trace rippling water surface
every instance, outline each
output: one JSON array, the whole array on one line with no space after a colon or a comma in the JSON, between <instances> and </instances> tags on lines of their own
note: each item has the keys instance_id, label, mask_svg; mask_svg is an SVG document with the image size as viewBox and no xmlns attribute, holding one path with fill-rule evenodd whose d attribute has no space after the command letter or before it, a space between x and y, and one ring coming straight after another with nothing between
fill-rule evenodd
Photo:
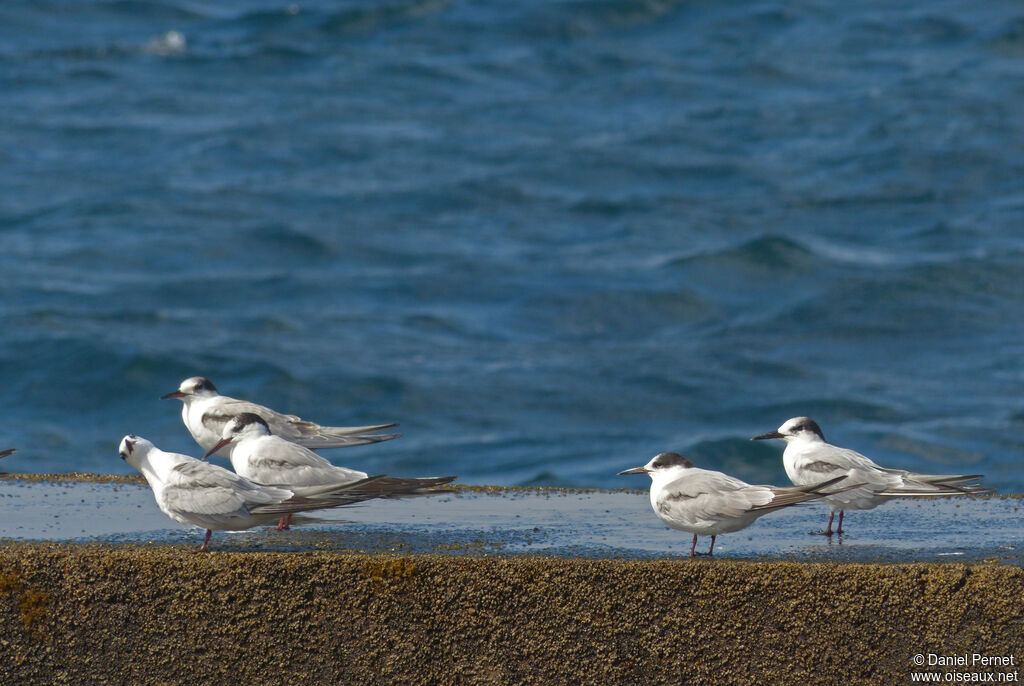
<instances>
[{"instance_id":1,"label":"rippling water surface","mask_svg":"<svg viewBox=\"0 0 1024 686\"><path fill-rule=\"evenodd\" d=\"M120 436L133 431L170 450L198 452L179 421L177 402L156 399L193 373L209 376L222 390L326 423L402 422L403 439L327 454L338 463L400 475L458 473L468 483L643 486L614 474L668 448L748 480L785 482L777 447L746 440L797 414L815 417L830 438L888 464L919 470L984 472L1001 491L1024 491L1024 236L1024 8L1010 2L719 2L549 1L239 2L217 8L183 0L9 0L0 7L0 446L20 449L0 465L8 471L127 471L115 452Z\"/></svg>"}]
</instances>

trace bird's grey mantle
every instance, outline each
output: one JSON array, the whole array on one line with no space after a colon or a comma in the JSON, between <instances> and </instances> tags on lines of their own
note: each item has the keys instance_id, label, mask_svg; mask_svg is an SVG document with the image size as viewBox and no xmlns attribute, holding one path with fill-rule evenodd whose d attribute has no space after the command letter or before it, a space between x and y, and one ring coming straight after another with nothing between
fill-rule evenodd
<instances>
[{"instance_id":1,"label":"bird's grey mantle","mask_svg":"<svg viewBox=\"0 0 1024 686\"><path fill-rule=\"evenodd\" d=\"M525 553L563 556L644 558L686 555L691 541L689 534L668 529L652 512L646 492L487 488L465 489L438 496L382 501L316 513L315 517L295 518L301 525L288 532L255 529L245 532L215 534L210 550L332 550L378 552L431 552L508 555ZM906 561L973 562L991 560L1024 565L1024 500L1013 495L969 498L894 501L870 511L852 513L845 523L846 535L828 538L808 534L823 527L828 509L813 504L791 508L764 517L745 530L719 537L714 557L769 559L902 562ZM158 510L149 488L132 483L99 483L80 481L32 481L9 477L0 482L0 540L84 542L138 545L199 544L203 532L177 525Z\"/></svg>"}]
</instances>

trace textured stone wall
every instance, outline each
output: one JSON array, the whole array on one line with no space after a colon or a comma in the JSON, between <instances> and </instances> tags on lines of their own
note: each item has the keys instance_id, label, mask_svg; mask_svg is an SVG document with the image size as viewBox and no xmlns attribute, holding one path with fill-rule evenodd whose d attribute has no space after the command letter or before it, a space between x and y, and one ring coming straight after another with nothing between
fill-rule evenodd
<instances>
[{"instance_id":1,"label":"textured stone wall","mask_svg":"<svg viewBox=\"0 0 1024 686\"><path fill-rule=\"evenodd\" d=\"M1003 565L892 565L692 560L619 561L536 557L403 556L326 553L186 553L184 548L7 544L0 547L0 684L56 683L443 684L871 683L908 683L915 653L982 653L1024 656L1024 569Z\"/></svg>"}]
</instances>

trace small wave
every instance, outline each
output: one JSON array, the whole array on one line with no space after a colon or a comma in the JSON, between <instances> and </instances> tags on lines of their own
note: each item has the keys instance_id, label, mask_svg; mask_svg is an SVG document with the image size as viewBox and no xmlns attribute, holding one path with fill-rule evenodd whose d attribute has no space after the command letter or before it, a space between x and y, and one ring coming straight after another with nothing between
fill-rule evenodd
<instances>
[{"instance_id":1,"label":"small wave","mask_svg":"<svg viewBox=\"0 0 1024 686\"><path fill-rule=\"evenodd\" d=\"M751 407L746 412L750 425L757 425L756 432L761 433L773 430L791 417L808 416L817 420L828 438L831 429L850 419L863 423L897 424L905 422L910 418L905 410L894 405L878 403L855 399L820 397L809 397L804 399Z\"/></svg>"},{"instance_id":2,"label":"small wave","mask_svg":"<svg viewBox=\"0 0 1024 686\"><path fill-rule=\"evenodd\" d=\"M608 0L582 3L570 2L540 3L536 5L525 3L520 6L542 8L538 10L526 9L517 16L508 18L511 27L531 39L578 38L652 25L662 19L683 4L678 0Z\"/></svg>"},{"instance_id":3,"label":"small wave","mask_svg":"<svg viewBox=\"0 0 1024 686\"><path fill-rule=\"evenodd\" d=\"M461 324L460 319L452 315L444 315L437 313L421 313L405 315L402 320L403 327L414 331L419 335L457 340L477 335Z\"/></svg>"},{"instance_id":4,"label":"small wave","mask_svg":"<svg viewBox=\"0 0 1024 686\"><path fill-rule=\"evenodd\" d=\"M112 16L145 17L148 22L182 22L209 18L209 14L202 9L202 3L186 3L171 1L131 0L115 0L111 2L93 3L101 6L102 10Z\"/></svg>"},{"instance_id":5,"label":"small wave","mask_svg":"<svg viewBox=\"0 0 1024 686\"><path fill-rule=\"evenodd\" d=\"M439 13L447 9L451 4L450 0L414 0L403 2L382 3L376 6L369 6L335 12L320 24L320 30L327 34L340 34L367 33L386 25L422 19Z\"/></svg>"},{"instance_id":6,"label":"small wave","mask_svg":"<svg viewBox=\"0 0 1024 686\"><path fill-rule=\"evenodd\" d=\"M688 255L670 259L662 265L667 268L689 268L700 267L718 270L733 270L786 273L799 273L818 267L818 257L813 250L806 245L791 238L774 235L764 235L734 246L719 250Z\"/></svg>"},{"instance_id":7,"label":"small wave","mask_svg":"<svg viewBox=\"0 0 1024 686\"><path fill-rule=\"evenodd\" d=\"M325 241L307 232L285 226L276 225L256 228L246 232L253 242L252 247L262 252L269 251L275 255L305 260L318 259L329 259L335 255L334 249Z\"/></svg>"},{"instance_id":8,"label":"small wave","mask_svg":"<svg viewBox=\"0 0 1024 686\"><path fill-rule=\"evenodd\" d=\"M764 442L755 442L745 438L725 438L700 441L685 448L684 453L692 459L696 466L706 469L720 471L751 483L772 483L778 485L788 484L781 461L781 449Z\"/></svg>"},{"instance_id":9,"label":"small wave","mask_svg":"<svg viewBox=\"0 0 1024 686\"><path fill-rule=\"evenodd\" d=\"M184 34L175 30L170 30L162 34L149 40L143 48L143 52L150 54L161 56L166 56L179 55L185 53L187 46L187 41Z\"/></svg>"},{"instance_id":10,"label":"small wave","mask_svg":"<svg viewBox=\"0 0 1024 686\"><path fill-rule=\"evenodd\" d=\"M924 436L915 436L913 431L908 434L902 433L885 433L877 443L878 448L887 452L912 455L917 463L925 466L921 467L905 462L901 464L889 464L884 466L927 471L933 471L940 467L947 469L965 469L984 461L984 454L978 450L958 447L949 440L939 443Z\"/></svg>"},{"instance_id":11,"label":"small wave","mask_svg":"<svg viewBox=\"0 0 1024 686\"><path fill-rule=\"evenodd\" d=\"M1024 53L1024 17L1019 17L1007 22L1004 28L999 32L997 36L990 41L990 45L993 50L1004 55L1014 57L1021 57Z\"/></svg>"},{"instance_id":12,"label":"small wave","mask_svg":"<svg viewBox=\"0 0 1024 686\"><path fill-rule=\"evenodd\" d=\"M1019 261L992 257L922 264L884 272L865 270L835 288L820 290L811 297L789 304L786 310L773 315L812 329L828 330L833 337L846 337L864 342L871 337L892 336L934 335L939 330L946 336L973 326L980 332L1005 320L1007 313L1017 310L1022 302Z\"/></svg>"},{"instance_id":13,"label":"small wave","mask_svg":"<svg viewBox=\"0 0 1024 686\"><path fill-rule=\"evenodd\" d=\"M548 470L544 470L516 484L517 486L526 487L571 487L573 483L561 477L555 472Z\"/></svg>"},{"instance_id":14,"label":"small wave","mask_svg":"<svg viewBox=\"0 0 1024 686\"><path fill-rule=\"evenodd\" d=\"M572 338L588 338L596 336L608 336L634 338L646 338L658 330L682 324L691 324L708 318L714 310L702 298L688 291L669 292L628 290L572 295L551 295L526 301L521 307L523 322L532 322L533 328Z\"/></svg>"}]
</instances>

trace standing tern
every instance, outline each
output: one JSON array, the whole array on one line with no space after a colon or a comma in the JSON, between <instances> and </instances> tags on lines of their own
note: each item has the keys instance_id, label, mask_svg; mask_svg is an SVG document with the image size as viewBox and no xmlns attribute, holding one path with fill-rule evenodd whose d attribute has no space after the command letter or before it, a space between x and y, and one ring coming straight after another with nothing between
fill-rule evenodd
<instances>
[{"instance_id":1,"label":"standing tern","mask_svg":"<svg viewBox=\"0 0 1024 686\"><path fill-rule=\"evenodd\" d=\"M755 436L750 440L780 439L786 442L783 458L785 471L794 484L803 485L825 478L844 476L863 485L859 488L833 493L823 499L831 508L826 530L816 533L828 536L842 533L845 509L862 510L872 509L894 497L929 497L989 493L995 490L964 482L980 479L983 475L924 475L903 470L883 468L862 454L827 443L818 424L808 417L795 417L786 421L778 430ZM838 528L832 531L833 518L839 510Z\"/></svg>"},{"instance_id":2,"label":"standing tern","mask_svg":"<svg viewBox=\"0 0 1024 686\"><path fill-rule=\"evenodd\" d=\"M273 434L269 425L262 417L253 413L240 413L224 425L219 441L210 447L203 460L231 444L230 461L236 473L256 483L293 489L358 483L368 477L367 473L335 465L307 448ZM436 493L431 488L451 482L457 477L403 478L380 476L359 490L381 498ZM281 518L278 529L287 529L291 518L290 514Z\"/></svg>"},{"instance_id":3,"label":"standing tern","mask_svg":"<svg viewBox=\"0 0 1024 686\"><path fill-rule=\"evenodd\" d=\"M376 497L371 493L360 493L359 488L374 481L373 477L339 487L292 489L260 485L220 467L180 454L162 451L146 439L130 434L123 438L119 447L119 456L144 475L152 490L158 506L170 518L181 523L206 529L206 535L202 545L193 552L206 552L213 530L240 530L270 522L282 515L305 511L336 507Z\"/></svg>"},{"instance_id":4,"label":"standing tern","mask_svg":"<svg viewBox=\"0 0 1024 686\"><path fill-rule=\"evenodd\" d=\"M220 395L213 383L204 377L191 377L182 381L177 390L161 396L161 399L177 398L183 401L182 418L185 425L195 440L204 450L208 450L220 440L224 425L232 418L244 412L256 414L263 418L278 436L313 450L325 448L355 446L398 438L401 434L379 434L375 433L398 425L393 423L389 424L357 427L331 427L304 420L296 416L283 414L258 404ZM223 457L229 457L233 446L228 443L218 454Z\"/></svg>"},{"instance_id":5,"label":"standing tern","mask_svg":"<svg viewBox=\"0 0 1024 686\"><path fill-rule=\"evenodd\" d=\"M785 507L827 496L818 490L834 485L846 477L841 476L819 481L812 485L789 487L752 485L723 473L694 467L691 461L677 453L667 452L655 456L645 466L624 470L618 475L647 474L651 477L650 500L656 515L670 527L693 533L690 557L704 554L695 552L698 535L711 535L711 545L706 555L711 556L717 535L734 532L747 527L759 517ZM832 493L838 493L858 486L848 486Z\"/></svg>"}]
</instances>

